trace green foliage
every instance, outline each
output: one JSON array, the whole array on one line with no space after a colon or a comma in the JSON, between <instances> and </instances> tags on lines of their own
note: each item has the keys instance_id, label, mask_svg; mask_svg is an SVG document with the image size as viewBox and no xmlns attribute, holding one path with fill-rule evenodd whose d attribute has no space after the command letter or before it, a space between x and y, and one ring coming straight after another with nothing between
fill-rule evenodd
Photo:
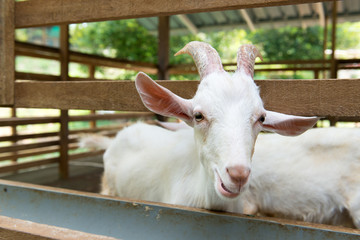
<instances>
[{"instance_id":1,"label":"green foliage","mask_svg":"<svg viewBox=\"0 0 360 240\"><path fill-rule=\"evenodd\" d=\"M274 29L259 29L253 32L249 33L243 30L235 29L231 31L223 31L207 33L200 33L196 35L174 36L170 36L170 65L193 63L192 58L187 55L173 56L179 50L187 43L195 40L207 42L217 49L224 63L236 62L236 51L241 44L248 43L252 43L260 47L263 56L265 61L274 60L298 60L323 59L323 28L317 26L305 28L287 26L282 28ZM71 43L74 50L95 54L118 58L144 62L157 63L157 49L158 47L157 36L152 35L134 19L130 20L125 20L91 23L72 25L71 30ZM360 47L360 43L358 40L360 36L360 23L345 23L337 25L337 47L343 49ZM97 68L97 76L104 77L113 74L111 79L134 79L136 72L123 70L122 72L109 71L104 68ZM171 79L179 79L183 80L194 79L198 79L198 75L188 75L178 76L171 76ZM329 26L328 33L328 48L331 48L331 26ZM285 77L289 75L288 73L281 73L278 77ZM294 76L293 78L301 78L303 74Z\"/></svg>"},{"instance_id":2,"label":"green foliage","mask_svg":"<svg viewBox=\"0 0 360 240\"><path fill-rule=\"evenodd\" d=\"M323 55L323 31L320 27L316 26L305 28L307 29L296 27L287 27L276 29L260 29L249 35L249 38L254 44L262 47L262 53L264 60L298 60L321 59Z\"/></svg>"},{"instance_id":3,"label":"green foliage","mask_svg":"<svg viewBox=\"0 0 360 240\"><path fill-rule=\"evenodd\" d=\"M130 20L124 20L101 22L90 23L73 25L71 28L71 37L70 41L74 50L76 50L92 54L101 55L134 61L139 61L155 63L157 62L157 38L153 36L143 27L138 24L134 18Z\"/></svg>"},{"instance_id":4,"label":"green foliage","mask_svg":"<svg viewBox=\"0 0 360 240\"><path fill-rule=\"evenodd\" d=\"M347 22L340 24L337 25L336 40L336 45L338 49L351 49L360 48L360 40L359 42L360 36L360 22L353 23ZM330 43L328 43L328 46L331 46ZM330 27L328 31L329 33L330 31ZM330 39L330 37L327 38Z\"/></svg>"}]
</instances>

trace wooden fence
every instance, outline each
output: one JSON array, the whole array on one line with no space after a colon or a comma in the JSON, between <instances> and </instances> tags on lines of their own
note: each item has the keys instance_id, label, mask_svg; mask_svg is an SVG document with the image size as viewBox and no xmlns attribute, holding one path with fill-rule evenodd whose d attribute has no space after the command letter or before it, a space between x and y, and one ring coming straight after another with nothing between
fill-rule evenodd
<instances>
[{"instance_id":1,"label":"wooden fence","mask_svg":"<svg viewBox=\"0 0 360 240\"><path fill-rule=\"evenodd\" d=\"M0 168L0 173L16 171L21 169L40 166L46 164L55 163L59 163L60 139L60 131L55 131L27 134L18 134L13 130L12 135L0 137L0 142L11 142L11 144L6 146L0 147L0 163L6 161L10 163L6 164L2 164ZM74 130L69 130L68 140L69 150L74 150L78 148L78 144L77 144L79 135L89 133L96 133L101 132L101 134L109 136L114 136L120 129L129 124L128 122L117 122L111 125L99 127L96 126L96 121L101 120L113 120L146 119L153 118L155 115L151 113L119 113L115 114L94 114L69 117L69 122L84 121L88 121L92 123L89 128L78 129ZM4 118L0 119L0 127L12 127L16 129L16 126L24 125L43 124L55 123L60 124L60 117L41 117L19 118L12 117L14 118ZM70 161L80 159L86 157L102 154L102 151L88 151L86 152L70 154L69 159ZM36 160L24 161L17 161L28 157L32 157L39 158Z\"/></svg>"},{"instance_id":2,"label":"wooden fence","mask_svg":"<svg viewBox=\"0 0 360 240\"><path fill-rule=\"evenodd\" d=\"M1 141L11 141L11 145L1 148L0 159L16 159L21 157L58 151L60 156L35 162L17 163L4 167L0 171L13 171L25 167L51 162L59 162L61 177L68 177L68 160L75 157L69 155L69 150L74 148L74 133L69 130L69 124L74 118L67 113L69 109L113 110L145 112L145 108L141 102L131 81L108 81L104 79L95 79L95 67L100 66L141 71L162 76L169 74L197 73L194 65L186 65L172 66L168 64L168 49L162 47L159 53L160 62L159 66L150 63L136 62L89 55L70 51L69 46L69 33L68 24L77 22L132 18L152 16L159 16L159 42L168 47L169 35L168 15L196 12L222 10L276 5L317 2L315 1L288 1L284 0L262 1L213 1L203 5L192 1L184 5L172 0L165 2L159 0L149 4L136 0L131 3L124 1L113 1L110 8L99 8L100 2L87 0L59 1L33 0L29 1L0 1L0 52L0 70L0 106L8 106L14 108L52 108L61 109L60 118L8 119L1 120L1 125L13 127L13 136L1 137ZM284 61L258 63L255 72L290 71L312 71L315 78L308 80L262 80L256 81L261 88L262 96L268 109L297 115L316 115L332 119L332 121L343 120L357 121L360 115L359 104L360 99L359 94L360 81L353 79L333 80L328 77L335 78L338 69L359 69L359 59L347 60L337 60L334 56L335 27L332 29L332 55L330 60ZM14 30L18 28L42 26L60 24L60 47L56 48L41 46L15 41ZM60 76L46 74L16 72L14 65L14 56L27 56L60 61ZM29 124L35 121L45 122L54 121L60 124L60 132L39 134L32 136L18 136L15 131L17 124ZM192 98L197 86L197 81L161 81L161 84L185 98ZM85 78L77 78L69 77L69 62L85 64L89 67L89 75ZM24 139L44 139L45 137L49 140L25 144L18 142ZM336 4L334 4L332 22L336 27ZM225 69L234 69L234 64L224 64ZM93 115L93 121L100 116ZM78 8L86 6L86 11ZM318 80L321 74L324 79ZM135 10L134 5L138 6Z\"/></svg>"},{"instance_id":3,"label":"wooden fence","mask_svg":"<svg viewBox=\"0 0 360 240\"><path fill-rule=\"evenodd\" d=\"M14 144L1 148L1 154L12 154L11 159L26 155L26 151L59 151L59 157L41 160L41 164L58 162L61 177L66 178L69 174L68 166L69 152L74 143L72 136L74 132L69 129L69 122L87 119L94 120L98 116L84 117L69 116L69 109L113 110L122 111L138 111L142 112L146 110L141 102L131 81L108 81L100 80L88 81L92 76L87 79L74 79L69 77L69 62L83 61L89 65L114 65L148 72L153 71L164 75L169 68L166 56L168 49L164 48L159 52L160 66L131 62L124 65L123 61L94 57L90 57L69 51L69 40L68 24L82 22L135 18L155 16L160 18L159 39L161 46L168 46L168 15L214 11L319 2L315 0L251 0L194 1L160 0L149 1L137 0L128 1L122 0L101 1L97 0L34 0L24 1L0 0L0 106L16 108L26 107L35 108L50 108L61 109L59 117L34 118L30 119L3 119L2 126L14 127L20 124L55 122L60 124L60 131L55 133L46 133L27 136L17 135L1 138ZM255 82L261 87L261 94L267 109L297 115L314 115L326 117L349 118L360 118L360 79L336 79L336 70L344 64L334 58L335 33L333 30L333 53L330 62L331 79L285 80L261 80ZM59 207L65 210L72 206L80 206L95 200L97 208L101 204L101 213L105 207L114 206L118 209L120 205L110 198L105 203L100 197L78 198L73 194L61 197L52 190L47 193L35 188L33 192L41 196L37 198L31 197L29 193L19 192L23 187L3 184L1 188L5 200L11 203L11 194L20 193L12 198L25 201L12 207L6 207L2 210L12 210L23 206L23 211L31 209L27 203L36 203L39 208L38 201L46 199L56 205L61 200L70 200L79 199L79 204L69 203ZM36 51L30 50L29 44L15 43L14 29L47 25L60 25L60 49L37 47ZM15 73L14 63L15 53L24 55L29 54L60 60L60 76L55 76L24 73ZM338 228L322 233L316 226L297 223L295 229L287 227L286 221L282 221L272 232L268 228L266 232L273 239L287 236L281 230L304 239L304 231L312 230L320 236L340 238L333 235L338 231L350 238L355 239L354 231L350 232ZM274 222L251 217L246 218L247 225L239 222L235 228L231 224L238 216L232 215L227 221L219 220L215 225L222 221L226 224L222 229L235 229L239 226L246 226L245 235L249 238ZM71 231L67 231L61 236L50 235L53 231L42 233L37 232L31 227L20 232L14 228L2 227L1 235L10 238L25 238L34 239L42 236L61 238ZM191 97L196 90L197 81L159 81L159 83L185 98ZM14 171L24 167L38 165L40 162L16 163L5 171ZM157 232L172 231L177 224L172 224L169 229L164 229L165 224L154 218L155 227L162 227ZM48 140L34 143L23 143L19 141L28 138L48 138ZM125 203L127 213L130 205L134 211L144 209L139 204ZM333 26L336 26L336 1L333 1ZM75 215L88 216L84 213L94 212L93 206L82 213ZM73 214L67 214L63 219L75 219ZM203 220L214 219L215 213L211 213L211 217L204 217ZM135 229L147 233L140 225ZM313 71L322 71L325 67L321 66ZM151 218L144 218L144 212L141 210L141 220ZM165 213L169 206L163 204ZM210 226L201 221L200 226ZM190 212L190 218L194 220L194 214ZM35 211L46 212L36 207ZM306 234L305 239L314 238ZM154 206L148 207L144 208L153 210ZM39 204L43 206L53 206L48 204ZM12 222L12 226L19 225ZM180 214L171 214L172 217ZM123 214L128 219L128 214ZM173 221L178 223L179 219Z\"/></svg>"},{"instance_id":4,"label":"wooden fence","mask_svg":"<svg viewBox=\"0 0 360 240\"><path fill-rule=\"evenodd\" d=\"M59 153L61 144L59 131L34 134L17 135L16 126L22 125L33 124L60 123L61 117L47 117L17 118L15 112L15 108L13 108L13 113L14 117L0 119L0 127L8 126L13 128L13 135L0 137L0 142L11 142L12 144L8 146L0 148L0 162L11 160L11 163L0 167L0 173L14 171L25 168L40 166L44 164L55 163L60 162L60 158L57 154L55 157L47 157L43 154ZM154 64L115 59L69 51L69 58L70 62L80 63L88 66L90 75L86 78L77 78L69 77L68 80L76 82L76 85L81 85L81 81L101 81L101 79L95 79L95 67L99 66L148 72L150 74L157 74L157 69ZM329 75L331 70L331 60L295 60L293 61L277 61L256 63L255 72L306 71L312 71L315 79L319 79L320 73L324 76ZM92 128L69 131L68 138L68 150L78 149L77 140L78 133L90 133L100 132L110 135L119 130L124 125L120 124L116 126L97 128L95 122L102 119L121 119L143 117L151 118L155 116L150 113L127 113L123 114L110 114L104 115L94 114L83 116L73 116L69 117L68 122L79 121L92 121ZM21 72L15 71L15 77L18 83L16 87L22 94L25 99L23 104L20 96L18 99L22 106L31 107L33 103L24 94L22 87L26 82L21 83L20 80L26 80L31 81L32 89L28 90L29 94L33 95L31 91L41 91L45 81L48 86L49 82L57 82L61 81L61 76L35 73ZM15 42L15 55L33 57L61 61L60 49L51 47L37 45L21 42ZM169 74L198 74L195 65L191 64L184 65L169 66ZM343 69L359 69L360 63L360 59L352 59L350 60L336 60L336 71ZM359 117L345 116L327 116L333 125L338 121L360 121ZM102 154L101 151L70 154L68 160L73 160L89 156ZM183 82L183 88L195 90L197 82ZM22 162L17 161L19 158L32 157L41 156L38 160ZM236 63L224 64L224 68L230 71L236 67ZM269 85L270 82L259 81L258 84L265 88ZM55 85L50 84L50 88L46 87L43 91L49 90L56 91ZM49 108L49 104L42 94L38 96L43 99L44 104ZM190 91L184 94L191 98L193 91ZM43 107L40 103L40 99L36 99L38 107ZM25 139L33 143L18 143ZM129 85L134 83L124 81L123 84ZM170 88L173 83L165 82ZM103 79L105 85L107 79ZM88 102L86 105L92 107ZM284 80L282 84L287 84ZM38 81L38 85L33 83ZM94 106L94 108L99 108L99 106Z\"/></svg>"}]
</instances>

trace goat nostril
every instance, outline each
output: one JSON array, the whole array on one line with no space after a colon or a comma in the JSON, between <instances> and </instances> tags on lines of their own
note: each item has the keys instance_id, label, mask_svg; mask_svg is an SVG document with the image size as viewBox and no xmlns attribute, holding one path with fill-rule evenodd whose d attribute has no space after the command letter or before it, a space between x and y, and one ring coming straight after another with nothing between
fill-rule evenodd
<instances>
[{"instance_id":1,"label":"goat nostril","mask_svg":"<svg viewBox=\"0 0 360 240\"><path fill-rule=\"evenodd\" d=\"M250 174L250 168L243 166L234 166L226 168L226 170L230 177L231 181L238 184L242 183L246 183L247 180Z\"/></svg>"}]
</instances>

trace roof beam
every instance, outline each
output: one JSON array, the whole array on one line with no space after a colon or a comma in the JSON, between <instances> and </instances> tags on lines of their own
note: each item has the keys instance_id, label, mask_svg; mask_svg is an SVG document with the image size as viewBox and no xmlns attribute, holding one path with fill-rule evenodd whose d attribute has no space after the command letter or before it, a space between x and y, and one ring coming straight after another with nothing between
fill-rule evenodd
<instances>
[{"instance_id":1,"label":"roof beam","mask_svg":"<svg viewBox=\"0 0 360 240\"><path fill-rule=\"evenodd\" d=\"M176 15L180 21L184 24L191 33L195 35L199 32L198 28L194 25L190 19L184 14L178 14L180 15Z\"/></svg>"},{"instance_id":2,"label":"roof beam","mask_svg":"<svg viewBox=\"0 0 360 240\"><path fill-rule=\"evenodd\" d=\"M40 0L34 1L15 1L15 28L42 26L65 24L121 19L128 19L145 17L164 16L191 13L230 10L247 8L266 7L290 4L311 3L320 1L318 0L248 0L236 1L232 0L212 1L186 1L186 4L179 4L179 0L155 1L134 0L130 1L126 0L109 0L104 6L104 1L98 0L58 0L56 1Z\"/></svg>"},{"instance_id":3,"label":"roof beam","mask_svg":"<svg viewBox=\"0 0 360 240\"><path fill-rule=\"evenodd\" d=\"M246 22L248 26L251 31L255 31L256 29L250 17L245 9L240 9L239 11Z\"/></svg>"},{"instance_id":4,"label":"roof beam","mask_svg":"<svg viewBox=\"0 0 360 240\"><path fill-rule=\"evenodd\" d=\"M323 3L321 2L317 3L314 3L313 5L315 9L315 10L319 16L319 22L320 26L324 27L325 25L325 13L323 5Z\"/></svg>"},{"instance_id":5,"label":"roof beam","mask_svg":"<svg viewBox=\"0 0 360 240\"><path fill-rule=\"evenodd\" d=\"M301 5L297 5L297 6L299 13L300 16L299 16L301 20L301 24L302 28L307 28L308 26L306 22L304 21L303 20L305 16L307 16L311 15L311 10L309 4L299 4Z\"/></svg>"}]
</instances>

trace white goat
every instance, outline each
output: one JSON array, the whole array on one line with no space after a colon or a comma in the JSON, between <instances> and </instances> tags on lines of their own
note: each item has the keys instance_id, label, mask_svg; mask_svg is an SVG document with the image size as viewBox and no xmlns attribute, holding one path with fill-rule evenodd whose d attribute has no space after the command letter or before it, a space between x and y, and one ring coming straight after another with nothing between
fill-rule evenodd
<instances>
[{"instance_id":1,"label":"white goat","mask_svg":"<svg viewBox=\"0 0 360 240\"><path fill-rule=\"evenodd\" d=\"M273 216L319 223L348 226L360 228L360 150L359 146L360 140L360 128L320 128L311 130L296 138L286 138L272 134L259 134L252 164L252 172L249 182L249 188L240 196L240 201L243 208L242 213L253 214L259 213L263 215Z\"/></svg>"},{"instance_id":2,"label":"white goat","mask_svg":"<svg viewBox=\"0 0 360 240\"><path fill-rule=\"evenodd\" d=\"M240 212L252 215L272 216L303 221L360 228L360 150L359 146L360 140L360 128L319 128L311 130L296 138L288 138L272 134L260 134L257 139L256 150L253 155L252 170L248 186L241 194L239 198ZM192 129L181 123L169 123L159 122L161 126L174 131L181 130L188 133L188 138L192 139Z\"/></svg>"},{"instance_id":3,"label":"white goat","mask_svg":"<svg viewBox=\"0 0 360 240\"><path fill-rule=\"evenodd\" d=\"M184 121L193 128L190 138L187 130L174 132L155 126L139 123L120 131L115 139L106 150L104 157L103 193L122 197L211 209L239 212L241 208L236 200L247 184L251 169L251 160L257 135L262 130L270 130L285 135L299 135L315 124L318 118L314 117L300 117L282 114L265 110L258 89L253 80L253 70L255 59L259 54L258 50L252 45L244 45L239 49L237 61L238 69L233 75L224 71L221 61L216 51L210 45L200 42L191 42L176 54L186 53L192 56L198 69L201 80L194 98L189 100L181 98L155 82L142 72L138 74L135 81L136 87L144 104L152 111L165 116L176 117Z\"/></svg>"}]
</instances>

